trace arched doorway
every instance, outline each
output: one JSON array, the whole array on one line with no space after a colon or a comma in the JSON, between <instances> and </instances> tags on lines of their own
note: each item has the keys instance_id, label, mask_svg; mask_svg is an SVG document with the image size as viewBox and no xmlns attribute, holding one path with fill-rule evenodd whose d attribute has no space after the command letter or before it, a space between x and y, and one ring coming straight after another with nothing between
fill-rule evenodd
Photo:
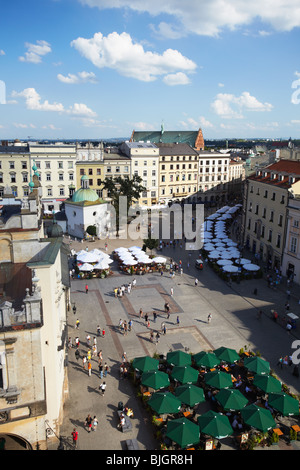
<instances>
[{"instance_id":1,"label":"arched doorway","mask_svg":"<svg viewBox=\"0 0 300 470\"><path fill-rule=\"evenodd\" d=\"M1 434L0 432L0 449L3 450L33 450L33 449L30 443L23 438L19 436L12 434Z\"/></svg>"}]
</instances>

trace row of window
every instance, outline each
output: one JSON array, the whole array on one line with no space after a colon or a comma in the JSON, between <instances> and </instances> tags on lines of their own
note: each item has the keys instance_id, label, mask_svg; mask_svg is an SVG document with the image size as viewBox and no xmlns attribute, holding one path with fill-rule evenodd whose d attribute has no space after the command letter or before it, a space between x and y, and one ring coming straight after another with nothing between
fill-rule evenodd
<instances>
[{"instance_id":1,"label":"row of window","mask_svg":"<svg viewBox=\"0 0 300 470\"><path fill-rule=\"evenodd\" d=\"M180 166L181 165L177 164L176 165L170 164L168 170L172 170L177 169L175 170L180 170ZM161 167L161 171L166 170L166 166L164 163ZM181 167L182 170L184 170L186 169L186 165L184 164L182 164ZM188 164L188 169L192 169L192 164ZM194 169L197 169L197 164L194 164Z\"/></svg>"},{"instance_id":2,"label":"row of window","mask_svg":"<svg viewBox=\"0 0 300 470\"><path fill-rule=\"evenodd\" d=\"M184 187L169 188L169 193L170 195L178 193L191 193L192 191L191 187L189 186L186 192L186 188ZM167 189L163 188L161 190L161 195L166 195L166 190ZM197 190L197 189L195 186L193 189L194 194Z\"/></svg>"},{"instance_id":3,"label":"row of window","mask_svg":"<svg viewBox=\"0 0 300 470\"><path fill-rule=\"evenodd\" d=\"M17 182L17 180L16 173L10 173L9 175L11 184L16 184ZM26 183L29 181L28 177L28 173L22 173L21 175L22 179L22 183ZM64 181L64 173L59 173L58 178L59 181ZM52 180L51 173L46 173L46 181L50 181ZM73 181L74 179L74 175L73 173L69 173L68 175L69 177L69 181ZM2 183L3 185L4 181L3 175L1 172L0 175L0 184ZM41 181L41 177L39 174L39 181Z\"/></svg>"},{"instance_id":4,"label":"row of window","mask_svg":"<svg viewBox=\"0 0 300 470\"><path fill-rule=\"evenodd\" d=\"M181 177L181 181L185 181L186 180L186 176L185 174L179 175L171 175L173 174L169 175L169 181L172 182L176 181L180 181L180 175ZM166 182L166 175L162 175L161 178L161 182ZM190 181L192 180L192 174L188 174L187 176L187 180ZM197 174L194 174L194 180L197 180Z\"/></svg>"},{"instance_id":5,"label":"row of window","mask_svg":"<svg viewBox=\"0 0 300 470\"><path fill-rule=\"evenodd\" d=\"M263 196L265 198L269 198L269 193L272 194L270 199L273 201L276 201L276 192L265 190L264 189ZM285 196L283 195L281 195L280 199L280 203L283 204L285 203ZM254 189L252 185L250 188L250 193L254 193ZM258 186L257 190L256 195L260 195L260 189ZM279 196L278 194L277 196Z\"/></svg>"},{"instance_id":6,"label":"row of window","mask_svg":"<svg viewBox=\"0 0 300 470\"><path fill-rule=\"evenodd\" d=\"M171 156L169 157L169 161L181 161L182 158L182 161L190 160L189 161L197 160L197 156L188 156L190 157L184 156L180 157L180 156L175 157ZM165 156L162 156L161 159L161 161L167 161Z\"/></svg>"},{"instance_id":7,"label":"row of window","mask_svg":"<svg viewBox=\"0 0 300 470\"><path fill-rule=\"evenodd\" d=\"M29 187L22 187L22 194L18 194L18 188L16 187L11 187L11 189L13 196L18 197L25 197L29 195L30 191L29 192ZM60 189L59 187L59 195L61 196L65 196L65 188L61 187ZM53 189L51 188L47 188L47 196L53 196ZM4 194L4 188L2 187L0 187L0 198L2 198Z\"/></svg>"},{"instance_id":8,"label":"row of window","mask_svg":"<svg viewBox=\"0 0 300 470\"><path fill-rule=\"evenodd\" d=\"M269 222L274 222L274 212L275 211L271 210L269 212ZM267 218L267 209L265 208L263 208L261 213L261 217L265 219ZM281 226L283 225L283 216L281 213L278 218L278 225ZM260 205L256 204L255 209L255 215L259 215L259 206ZM253 206L251 201L249 204L249 212L252 212L253 210Z\"/></svg>"}]
</instances>

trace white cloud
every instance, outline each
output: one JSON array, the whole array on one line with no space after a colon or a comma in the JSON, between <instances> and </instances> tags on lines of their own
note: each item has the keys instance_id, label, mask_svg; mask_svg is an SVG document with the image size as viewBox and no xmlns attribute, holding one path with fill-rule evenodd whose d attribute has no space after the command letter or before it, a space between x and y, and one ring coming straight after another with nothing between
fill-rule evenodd
<instances>
[{"instance_id":1,"label":"white cloud","mask_svg":"<svg viewBox=\"0 0 300 470\"><path fill-rule=\"evenodd\" d=\"M154 130L157 128L152 124L150 124L146 122L140 121L141 122L136 122L132 124L130 124L133 129L142 131L145 130Z\"/></svg>"},{"instance_id":2,"label":"white cloud","mask_svg":"<svg viewBox=\"0 0 300 470\"><path fill-rule=\"evenodd\" d=\"M19 59L20 61L25 62L35 63L36 64L41 62L42 61L42 57L51 52L51 47L49 43L45 41L41 40L39 40L36 44L26 43L25 42L25 47L28 49L26 53L25 51L25 56L20 56Z\"/></svg>"},{"instance_id":3,"label":"white cloud","mask_svg":"<svg viewBox=\"0 0 300 470\"><path fill-rule=\"evenodd\" d=\"M167 85L171 86L180 85L185 85L190 83L190 79L189 78L185 73L181 72L177 72L176 74L170 74L166 75L163 79L163 82Z\"/></svg>"},{"instance_id":4,"label":"white cloud","mask_svg":"<svg viewBox=\"0 0 300 470\"><path fill-rule=\"evenodd\" d=\"M161 54L149 51L145 51L142 45L137 43L133 43L131 36L124 32L120 34L115 32L111 33L106 37L99 32L89 39L79 37L71 42L71 46L75 48L81 55L92 62L96 67L101 68L107 67L116 70L119 74L146 82L155 80L159 76L182 71L187 73L195 71L196 64L176 50L168 49Z\"/></svg>"},{"instance_id":5,"label":"white cloud","mask_svg":"<svg viewBox=\"0 0 300 470\"><path fill-rule=\"evenodd\" d=\"M92 72L87 72L83 71L76 74L70 74L70 73L66 76L59 74L57 76L58 80L66 84L76 84L88 82L92 83L96 83L96 75Z\"/></svg>"},{"instance_id":6,"label":"white cloud","mask_svg":"<svg viewBox=\"0 0 300 470\"><path fill-rule=\"evenodd\" d=\"M80 103L76 103L72 106L70 106L67 110L62 103L49 103L48 100L41 102L41 97L34 88L27 88L21 92L17 92L13 91L12 94L13 97L23 97L25 100L27 109L33 110L44 111L48 111L68 114L76 116L96 116L96 113L89 108L84 104Z\"/></svg>"},{"instance_id":7,"label":"white cloud","mask_svg":"<svg viewBox=\"0 0 300 470\"><path fill-rule=\"evenodd\" d=\"M157 36L161 38L176 39L182 38L183 35L182 28L169 24L165 22L161 22L158 26L157 29L154 24L150 24L150 27L152 30L156 35Z\"/></svg>"},{"instance_id":8,"label":"white cloud","mask_svg":"<svg viewBox=\"0 0 300 470\"><path fill-rule=\"evenodd\" d=\"M216 114L224 118L228 118L241 119L244 117L241 111L254 111L258 112L269 111L274 107L268 103L261 103L253 96L248 92L244 92L238 97L232 94L219 93L213 103L211 104L212 108Z\"/></svg>"},{"instance_id":9,"label":"white cloud","mask_svg":"<svg viewBox=\"0 0 300 470\"><path fill-rule=\"evenodd\" d=\"M0 51L0 56L4 56L5 54L5 52L2 48Z\"/></svg>"},{"instance_id":10,"label":"white cloud","mask_svg":"<svg viewBox=\"0 0 300 470\"><path fill-rule=\"evenodd\" d=\"M198 128L196 129L203 128L210 128L214 127L212 123L205 118L204 116L200 116L196 121L194 118L187 118L186 121L181 121L180 124L183 127L187 129L194 128Z\"/></svg>"},{"instance_id":11,"label":"white cloud","mask_svg":"<svg viewBox=\"0 0 300 470\"><path fill-rule=\"evenodd\" d=\"M222 87L226 86L224 84L220 82L219 84L218 82L218 87L222 88Z\"/></svg>"},{"instance_id":12,"label":"white cloud","mask_svg":"<svg viewBox=\"0 0 300 470\"><path fill-rule=\"evenodd\" d=\"M203 0L163 0L79 0L82 4L101 9L116 8L130 9L137 12L147 12L152 16L157 16L163 14L173 17L176 22L176 30L179 31L178 22L180 24L183 36L186 32L194 33L199 35L216 36L225 30L233 30L243 26L251 24L254 20L258 19L263 23L270 25L277 31L289 31L300 25L300 5L298 0L277 0L272 2L268 1L254 0L247 2L243 0ZM168 33L175 29L171 25L169 28L160 26L160 33L164 31Z\"/></svg>"}]
</instances>

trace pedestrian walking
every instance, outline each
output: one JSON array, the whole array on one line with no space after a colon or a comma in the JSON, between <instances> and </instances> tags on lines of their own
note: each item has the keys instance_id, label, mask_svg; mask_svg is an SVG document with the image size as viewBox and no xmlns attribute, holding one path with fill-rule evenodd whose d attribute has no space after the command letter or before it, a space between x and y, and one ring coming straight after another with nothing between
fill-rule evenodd
<instances>
[{"instance_id":1,"label":"pedestrian walking","mask_svg":"<svg viewBox=\"0 0 300 470\"><path fill-rule=\"evenodd\" d=\"M102 350L100 350L98 354L98 360L99 364L102 364L103 359Z\"/></svg>"},{"instance_id":2,"label":"pedestrian walking","mask_svg":"<svg viewBox=\"0 0 300 470\"><path fill-rule=\"evenodd\" d=\"M89 378L91 376L92 370L92 365L90 361L88 363L88 372Z\"/></svg>"},{"instance_id":3,"label":"pedestrian walking","mask_svg":"<svg viewBox=\"0 0 300 470\"><path fill-rule=\"evenodd\" d=\"M150 328L150 321L148 319L147 325L146 323L147 328Z\"/></svg>"},{"instance_id":4,"label":"pedestrian walking","mask_svg":"<svg viewBox=\"0 0 300 470\"><path fill-rule=\"evenodd\" d=\"M76 349L75 352L75 357L77 361L79 360L80 356L80 354L79 349Z\"/></svg>"},{"instance_id":5,"label":"pedestrian walking","mask_svg":"<svg viewBox=\"0 0 300 470\"><path fill-rule=\"evenodd\" d=\"M166 335L166 327L164 324L163 329L163 334Z\"/></svg>"},{"instance_id":6,"label":"pedestrian walking","mask_svg":"<svg viewBox=\"0 0 300 470\"><path fill-rule=\"evenodd\" d=\"M101 336L101 329L100 325L97 325L97 336Z\"/></svg>"},{"instance_id":7,"label":"pedestrian walking","mask_svg":"<svg viewBox=\"0 0 300 470\"><path fill-rule=\"evenodd\" d=\"M142 308L140 308L139 313L139 317L142 318L143 316L143 312Z\"/></svg>"},{"instance_id":8,"label":"pedestrian walking","mask_svg":"<svg viewBox=\"0 0 300 470\"><path fill-rule=\"evenodd\" d=\"M102 336L104 339L105 335L105 330L103 327L102 332Z\"/></svg>"},{"instance_id":9,"label":"pedestrian walking","mask_svg":"<svg viewBox=\"0 0 300 470\"><path fill-rule=\"evenodd\" d=\"M85 286L85 291L87 295L88 293L88 289L89 291L87 283Z\"/></svg>"},{"instance_id":10,"label":"pedestrian walking","mask_svg":"<svg viewBox=\"0 0 300 470\"><path fill-rule=\"evenodd\" d=\"M109 371L109 367L105 361L104 370L104 376L106 377Z\"/></svg>"},{"instance_id":11,"label":"pedestrian walking","mask_svg":"<svg viewBox=\"0 0 300 470\"><path fill-rule=\"evenodd\" d=\"M72 343L72 339L73 338L69 337L68 344L68 348L71 349L72 349L73 345Z\"/></svg>"},{"instance_id":12,"label":"pedestrian walking","mask_svg":"<svg viewBox=\"0 0 300 470\"><path fill-rule=\"evenodd\" d=\"M76 337L75 340L75 344L76 348L79 348L80 342L79 337Z\"/></svg>"},{"instance_id":13,"label":"pedestrian walking","mask_svg":"<svg viewBox=\"0 0 300 470\"><path fill-rule=\"evenodd\" d=\"M127 363L128 361L126 352L123 352L122 357L122 361L123 363Z\"/></svg>"},{"instance_id":14,"label":"pedestrian walking","mask_svg":"<svg viewBox=\"0 0 300 470\"><path fill-rule=\"evenodd\" d=\"M173 286L170 291L171 297L173 297L174 291Z\"/></svg>"},{"instance_id":15,"label":"pedestrian walking","mask_svg":"<svg viewBox=\"0 0 300 470\"><path fill-rule=\"evenodd\" d=\"M90 432L92 427L92 418L90 414L89 413L85 421L85 427L87 427L87 431Z\"/></svg>"},{"instance_id":16,"label":"pedestrian walking","mask_svg":"<svg viewBox=\"0 0 300 470\"><path fill-rule=\"evenodd\" d=\"M153 311L153 318L154 324L156 321L157 315L156 311Z\"/></svg>"},{"instance_id":17,"label":"pedestrian walking","mask_svg":"<svg viewBox=\"0 0 300 470\"><path fill-rule=\"evenodd\" d=\"M156 343L158 344L160 337L160 335L158 331L157 330L156 337Z\"/></svg>"},{"instance_id":18,"label":"pedestrian walking","mask_svg":"<svg viewBox=\"0 0 300 470\"><path fill-rule=\"evenodd\" d=\"M180 324L180 320L178 315L177 317L177 320L176 321L178 326Z\"/></svg>"},{"instance_id":19,"label":"pedestrian walking","mask_svg":"<svg viewBox=\"0 0 300 470\"><path fill-rule=\"evenodd\" d=\"M91 345L91 339L89 334L87 334L86 338L86 342L89 348Z\"/></svg>"},{"instance_id":20,"label":"pedestrian walking","mask_svg":"<svg viewBox=\"0 0 300 470\"><path fill-rule=\"evenodd\" d=\"M92 431L96 431L97 429L98 421L96 417L97 416L94 416L92 422Z\"/></svg>"},{"instance_id":21,"label":"pedestrian walking","mask_svg":"<svg viewBox=\"0 0 300 470\"><path fill-rule=\"evenodd\" d=\"M154 335L153 330L151 330L150 335L150 340L153 344Z\"/></svg>"},{"instance_id":22,"label":"pedestrian walking","mask_svg":"<svg viewBox=\"0 0 300 470\"><path fill-rule=\"evenodd\" d=\"M79 319L77 319L75 323L75 329L79 329L80 323Z\"/></svg>"},{"instance_id":23,"label":"pedestrian walking","mask_svg":"<svg viewBox=\"0 0 300 470\"><path fill-rule=\"evenodd\" d=\"M88 349L87 354L87 360L90 361L91 359L92 354L90 349Z\"/></svg>"},{"instance_id":24,"label":"pedestrian walking","mask_svg":"<svg viewBox=\"0 0 300 470\"><path fill-rule=\"evenodd\" d=\"M100 365L98 366L100 379L104 378L103 377L103 368L102 364L98 364Z\"/></svg>"},{"instance_id":25,"label":"pedestrian walking","mask_svg":"<svg viewBox=\"0 0 300 470\"><path fill-rule=\"evenodd\" d=\"M128 331L131 331L132 327L132 320L130 319L128 323Z\"/></svg>"},{"instance_id":26,"label":"pedestrian walking","mask_svg":"<svg viewBox=\"0 0 300 470\"><path fill-rule=\"evenodd\" d=\"M148 319L148 313L146 313L144 319L145 317L145 322L147 325Z\"/></svg>"},{"instance_id":27,"label":"pedestrian walking","mask_svg":"<svg viewBox=\"0 0 300 470\"><path fill-rule=\"evenodd\" d=\"M87 358L86 356L83 356L82 360L83 368L84 370L86 368Z\"/></svg>"},{"instance_id":28,"label":"pedestrian walking","mask_svg":"<svg viewBox=\"0 0 300 470\"><path fill-rule=\"evenodd\" d=\"M209 312L207 319L207 322L210 323L212 318L212 316Z\"/></svg>"},{"instance_id":29,"label":"pedestrian walking","mask_svg":"<svg viewBox=\"0 0 300 470\"><path fill-rule=\"evenodd\" d=\"M282 370L283 366L283 357L281 356L278 360L277 365L281 367Z\"/></svg>"},{"instance_id":30,"label":"pedestrian walking","mask_svg":"<svg viewBox=\"0 0 300 470\"><path fill-rule=\"evenodd\" d=\"M106 389L106 382L103 382L99 387L99 388L102 392L102 395L103 397Z\"/></svg>"},{"instance_id":31,"label":"pedestrian walking","mask_svg":"<svg viewBox=\"0 0 300 470\"><path fill-rule=\"evenodd\" d=\"M74 303L73 310L73 314L76 315L76 311L77 309L75 304Z\"/></svg>"},{"instance_id":32,"label":"pedestrian walking","mask_svg":"<svg viewBox=\"0 0 300 470\"><path fill-rule=\"evenodd\" d=\"M75 449L77 448L78 438L78 430L77 432L76 428L74 428L71 434L72 436L74 450Z\"/></svg>"},{"instance_id":33,"label":"pedestrian walking","mask_svg":"<svg viewBox=\"0 0 300 470\"><path fill-rule=\"evenodd\" d=\"M195 282L195 286L199 285L198 284L198 279L196 277Z\"/></svg>"}]
</instances>

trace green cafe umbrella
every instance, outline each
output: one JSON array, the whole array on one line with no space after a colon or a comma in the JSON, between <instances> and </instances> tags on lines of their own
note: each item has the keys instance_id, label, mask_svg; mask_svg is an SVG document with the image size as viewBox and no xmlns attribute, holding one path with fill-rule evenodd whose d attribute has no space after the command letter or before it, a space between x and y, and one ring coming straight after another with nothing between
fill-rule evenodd
<instances>
[{"instance_id":1,"label":"green cafe umbrella","mask_svg":"<svg viewBox=\"0 0 300 470\"><path fill-rule=\"evenodd\" d=\"M182 448L185 448L191 445L199 443L200 439L200 433L199 426L191 421L183 417L177 419L169 420L167 424L166 437L175 442Z\"/></svg>"},{"instance_id":2,"label":"green cafe umbrella","mask_svg":"<svg viewBox=\"0 0 300 470\"><path fill-rule=\"evenodd\" d=\"M269 374L270 372L270 363L257 356L252 356L254 357L249 357L244 360L244 365L248 370L253 372L257 374Z\"/></svg>"},{"instance_id":3,"label":"green cafe umbrella","mask_svg":"<svg viewBox=\"0 0 300 470\"><path fill-rule=\"evenodd\" d=\"M264 432L268 431L270 429L275 427L276 425L271 413L269 410L258 406L254 404L250 404L252 405L247 406L240 411L242 419L243 419L244 423L259 430L259 431Z\"/></svg>"},{"instance_id":4,"label":"green cafe umbrella","mask_svg":"<svg viewBox=\"0 0 300 470\"><path fill-rule=\"evenodd\" d=\"M295 415L299 415L299 401L291 396L282 392L278 392L280 393L270 393L268 396L268 404L274 409L284 416Z\"/></svg>"},{"instance_id":5,"label":"green cafe umbrella","mask_svg":"<svg viewBox=\"0 0 300 470\"><path fill-rule=\"evenodd\" d=\"M245 407L248 403L248 401L246 397L237 389L221 389L215 396L215 397L218 402L223 408L226 411L231 410L238 411Z\"/></svg>"},{"instance_id":6,"label":"green cafe umbrella","mask_svg":"<svg viewBox=\"0 0 300 470\"><path fill-rule=\"evenodd\" d=\"M144 356L142 357L138 357L133 360L132 364L133 368L139 370L140 372L144 372L152 370L158 369L159 361L158 359L152 358L149 356Z\"/></svg>"},{"instance_id":7,"label":"green cafe umbrella","mask_svg":"<svg viewBox=\"0 0 300 470\"><path fill-rule=\"evenodd\" d=\"M175 388L175 396L179 398L182 402L192 407L199 403L204 402L205 398L203 389L199 387L192 384L185 384Z\"/></svg>"},{"instance_id":8,"label":"green cafe umbrella","mask_svg":"<svg viewBox=\"0 0 300 470\"><path fill-rule=\"evenodd\" d=\"M216 371L209 372L204 375L204 377L205 383L210 386L218 389L229 388L231 388L233 385L232 379L230 374L223 371L216 370L218 371Z\"/></svg>"},{"instance_id":9,"label":"green cafe umbrella","mask_svg":"<svg viewBox=\"0 0 300 470\"><path fill-rule=\"evenodd\" d=\"M222 361L229 363L233 363L241 359L238 353L233 349L226 347L221 347L215 350L214 351L215 355Z\"/></svg>"},{"instance_id":10,"label":"green cafe umbrella","mask_svg":"<svg viewBox=\"0 0 300 470\"><path fill-rule=\"evenodd\" d=\"M260 389L266 393L274 393L281 392L282 388L282 386L281 382L270 375L263 375L257 374L256 376L255 374L253 381L253 385Z\"/></svg>"},{"instance_id":11,"label":"green cafe umbrella","mask_svg":"<svg viewBox=\"0 0 300 470\"><path fill-rule=\"evenodd\" d=\"M162 388L168 387L170 384L169 378L168 374L165 373L161 371L147 371L149 372L145 372L142 374L141 381L142 385L144 385L154 389L154 390L158 390Z\"/></svg>"},{"instance_id":12,"label":"green cafe umbrella","mask_svg":"<svg viewBox=\"0 0 300 470\"><path fill-rule=\"evenodd\" d=\"M202 351L192 356L195 362L195 363L198 367L202 367L213 368L222 362L220 360L215 354L211 352Z\"/></svg>"},{"instance_id":13,"label":"green cafe umbrella","mask_svg":"<svg viewBox=\"0 0 300 470\"><path fill-rule=\"evenodd\" d=\"M211 410L202 415L197 418L200 429L201 432L217 439L221 439L233 434L233 430L230 424L229 420L227 416L220 413L217 413Z\"/></svg>"},{"instance_id":14,"label":"green cafe umbrella","mask_svg":"<svg viewBox=\"0 0 300 470\"><path fill-rule=\"evenodd\" d=\"M176 413L180 410L181 406L181 401L177 398L170 392L156 392L150 398L147 403L155 412L159 414L172 413Z\"/></svg>"},{"instance_id":15,"label":"green cafe umbrella","mask_svg":"<svg viewBox=\"0 0 300 470\"><path fill-rule=\"evenodd\" d=\"M176 380L182 383L182 384L191 383L196 383L198 379L199 372L195 369L190 366L175 366L172 371L171 373L171 377Z\"/></svg>"},{"instance_id":16,"label":"green cafe umbrella","mask_svg":"<svg viewBox=\"0 0 300 470\"><path fill-rule=\"evenodd\" d=\"M175 366L180 366L191 365L191 355L185 352L178 350L177 351L173 351L168 353L166 359L168 364Z\"/></svg>"}]
</instances>

